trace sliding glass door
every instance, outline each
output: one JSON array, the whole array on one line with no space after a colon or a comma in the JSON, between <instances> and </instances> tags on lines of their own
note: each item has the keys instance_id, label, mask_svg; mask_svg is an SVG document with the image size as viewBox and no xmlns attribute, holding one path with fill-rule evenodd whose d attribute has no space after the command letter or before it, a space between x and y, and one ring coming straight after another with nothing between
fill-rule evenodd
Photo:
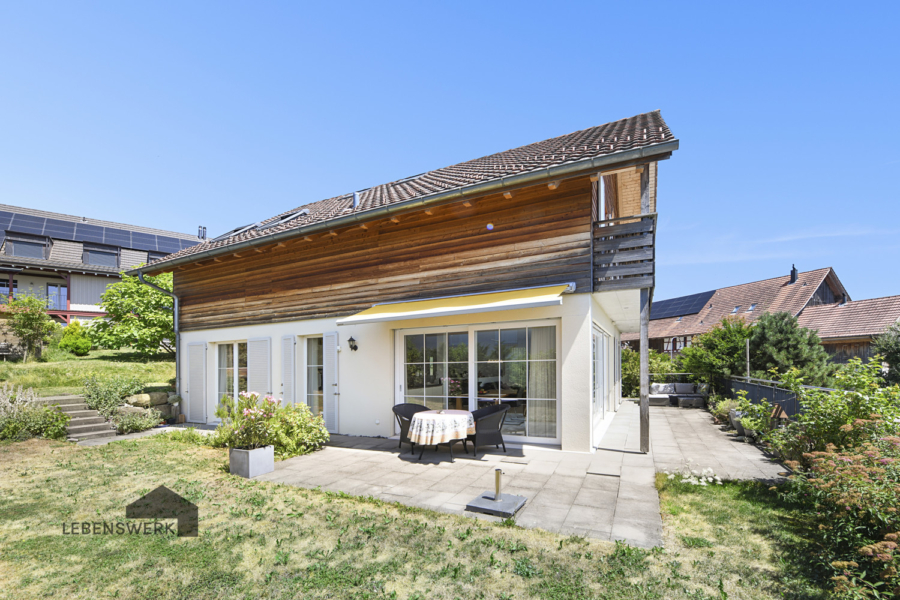
<instances>
[{"instance_id":1,"label":"sliding glass door","mask_svg":"<svg viewBox=\"0 0 900 600\"><path fill-rule=\"evenodd\" d=\"M496 404L509 405L503 432L508 438L549 442L558 439L558 328L554 322L531 323L397 331L397 401L424 405L431 409L456 409L473 410Z\"/></svg>"}]
</instances>

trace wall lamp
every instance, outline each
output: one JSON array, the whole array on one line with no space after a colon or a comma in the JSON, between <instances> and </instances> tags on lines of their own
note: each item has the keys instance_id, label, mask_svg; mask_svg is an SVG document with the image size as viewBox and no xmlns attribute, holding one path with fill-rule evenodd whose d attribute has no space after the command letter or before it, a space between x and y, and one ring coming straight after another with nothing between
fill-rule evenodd
<instances>
[{"instance_id":1,"label":"wall lamp","mask_svg":"<svg viewBox=\"0 0 900 600\"><path fill-rule=\"evenodd\" d=\"M351 336L348 340L348 345L352 352L358 350L358 346L355 339Z\"/></svg>"}]
</instances>

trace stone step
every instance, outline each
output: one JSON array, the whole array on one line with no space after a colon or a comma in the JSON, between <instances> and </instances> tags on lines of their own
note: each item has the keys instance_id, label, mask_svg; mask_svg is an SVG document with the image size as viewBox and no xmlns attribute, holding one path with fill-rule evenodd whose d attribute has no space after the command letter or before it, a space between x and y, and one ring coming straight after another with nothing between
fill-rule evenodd
<instances>
[{"instance_id":1,"label":"stone step","mask_svg":"<svg viewBox=\"0 0 900 600\"><path fill-rule=\"evenodd\" d=\"M69 435L66 441L76 442L93 439L102 438L115 437L116 433L113 429L106 431L100 431L87 433L83 433L76 435Z\"/></svg>"},{"instance_id":2,"label":"stone step","mask_svg":"<svg viewBox=\"0 0 900 600\"><path fill-rule=\"evenodd\" d=\"M84 425L90 425L106 423L106 419L98 414L97 416L91 416L79 417L73 418L69 421L68 428Z\"/></svg>"},{"instance_id":3,"label":"stone step","mask_svg":"<svg viewBox=\"0 0 900 600\"><path fill-rule=\"evenodd\" d=\"M35 400L35 403L45 405L51 405L55 404L59 405L84 402L84 397L81 395L65 395L61 396L56 396L40 397Z\"/></svg>"},{"instance_id":4,"label":"stone step","mask_svg":"<svg viewBox=\"0 0 900 600\"><path fill-rule=\"evenodd\" d=\"M68 435L74 437L81 437L81 434L102 431L114 431L114 427L104 421L100 423L81 425L69 425L67 428Z\"/></svg>"},{"instance_id":5,"label":"stone step","mask_svg":"<svg viewBox=\"0 0 900 600\"><path fill-rule=\"evenodd\" d=\"M87 417L92 417L100 415L97 411L88 409L77 409L79 410L67 411L62 411L64 412L74 419L74 418Z\"/></svg>"},{"instance_id":6,"label":"stone step","mask_svg":"<svg viewBox=\"0 0 900 600\"><path fill-rule=\"evenodd\" d=\"M83 402L78 403L59 405L55 405L61 412L68 413L75 411L90 410L87 404Z\"/></svg>"}]
</instances>

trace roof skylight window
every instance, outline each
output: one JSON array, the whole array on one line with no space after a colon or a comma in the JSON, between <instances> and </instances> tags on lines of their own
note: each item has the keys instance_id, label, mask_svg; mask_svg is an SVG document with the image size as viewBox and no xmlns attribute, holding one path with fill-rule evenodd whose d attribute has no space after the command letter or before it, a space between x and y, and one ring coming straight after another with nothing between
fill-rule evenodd
<instances>
[{"instance_id":1,"label":"roof skylight window","mask_svg":"<svg viewBox=\"0 0 900 600\"><path fill-rule=\"evenodd\" d=\"M731 314L735 314L736 313L740 310L741 306L740 305L736 305Z\"/></svg>"},{"instance_id":2,"label":"roof skylight window","mask_svg":"<svg viewBox=\"0 0 900 600\"><path fill-rule=\"evenodd\" d=\"M748 309L747 312L751 312L754 311L757 305L757 303L752 303Z\"/></svg>"},{"instance_id":3,"label":"roof skylight window","mask_svg":"<svg viewBox=\"0 0 900 600\"><path fill-rule=\"evenodd\" d=\"M303 209L298 211L293 212L264 225L257 224L256 228L259 230L264 230L288 222L305 215L309 215L309 209Z\"/></svg>"}]
</instances>

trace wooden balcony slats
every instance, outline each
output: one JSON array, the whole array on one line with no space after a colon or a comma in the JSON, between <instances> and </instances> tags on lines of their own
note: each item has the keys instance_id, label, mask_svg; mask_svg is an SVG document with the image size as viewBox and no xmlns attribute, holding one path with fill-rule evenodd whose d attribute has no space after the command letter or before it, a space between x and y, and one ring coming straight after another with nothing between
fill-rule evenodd
<instances>
[{"instance_id":1,"label":"wooden balcony slats","mask_svg":"<svg viewBox=\"0 0 900 600\"><path fill-rule=\"evenodd\" d=\"M593 291L598 292L632 289L651 288L655 283L655 247L656 214L630 216L596 222L593 231L593 257L594 275Z\"/></svg>"}]
</instances>

